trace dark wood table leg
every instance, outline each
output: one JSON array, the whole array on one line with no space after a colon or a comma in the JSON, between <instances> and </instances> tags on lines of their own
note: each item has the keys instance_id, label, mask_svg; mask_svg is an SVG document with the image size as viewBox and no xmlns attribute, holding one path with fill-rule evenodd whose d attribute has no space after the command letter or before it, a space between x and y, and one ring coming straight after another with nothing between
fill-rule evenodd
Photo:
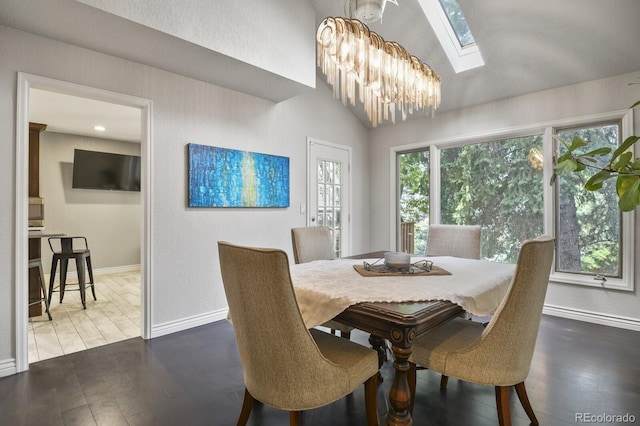
<instances>
[{"instance_id":1,"label":"dark wood table leg","mask_svg":"<svg viewBox=\"0 0 640 426\"><path fill-rule=\"evenodd\" d=\"M408 384L407 373L409 369L409 364L408 360L412 351L412 342L414 338L414 330L397 330L392 330L391 337L392 349L394 356L394 366L395 372L389 395L390 407L387 419L387 426L408 426L413 424L409 409L411 400L410 391Z\"/></svg>"}]
</instances>

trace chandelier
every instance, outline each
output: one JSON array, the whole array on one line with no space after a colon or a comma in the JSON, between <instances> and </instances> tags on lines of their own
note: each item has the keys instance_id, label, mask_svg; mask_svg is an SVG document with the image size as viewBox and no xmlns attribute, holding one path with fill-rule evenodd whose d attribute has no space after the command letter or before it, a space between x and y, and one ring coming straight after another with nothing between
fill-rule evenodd
<instances>
[{"instance_id":1,"label":"chandelier","mask_svg":"<svg viewBox=\"0 0 640 426\"><path fill-rule=\"evenodd\" d=\"M317 32L317 61L333 90L334 97L340 98L346 107L348 99L351 104L355 105L357 83L358 100L363 103L367 116L375 128L381 120L391 120L395 124L395 114L398 109L404 121L409 114L424 112L434 112L440 104L440 78L429 66L410 54L398 43L386 41L360 21L353 19L327 17L320 25Z\"/></svg>"}]
</instances>

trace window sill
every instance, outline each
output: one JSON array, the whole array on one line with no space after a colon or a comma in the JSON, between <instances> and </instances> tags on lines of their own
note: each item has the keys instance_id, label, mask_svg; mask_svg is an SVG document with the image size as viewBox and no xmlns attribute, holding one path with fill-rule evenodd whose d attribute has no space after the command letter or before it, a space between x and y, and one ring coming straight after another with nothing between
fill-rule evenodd
<instances>
[{"instance_id":1,"label":"window sill","mask_svg":"<svg viewBox=\"0 0 640 426\"><path fill-rule=\"evenodd\" d=\"M584 275L565 273L553 272L550 276L550 282L572 284L598 288L631 292L634 291L634 284L632 280L630 282L622 279L606 277L606 281L596 279L594 275Z\"/></svg>"}]
</instances>

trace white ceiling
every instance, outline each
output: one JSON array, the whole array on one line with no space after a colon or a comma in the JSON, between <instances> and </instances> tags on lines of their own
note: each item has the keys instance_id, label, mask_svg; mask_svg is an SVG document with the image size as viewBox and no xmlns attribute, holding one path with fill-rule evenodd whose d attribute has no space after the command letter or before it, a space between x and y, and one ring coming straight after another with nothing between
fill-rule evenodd
<instances>
[{"instance_id":1,"label":"white ceiling","mask_svg":"<svg viewBox=\"0 0 640 426\"><path fill-rule=\"evenodd\" d=\"M47 124L46 131L60 133L89 136L100 138L140 143L141 138L141 109L109 103L58 93L36 89L30 89L29 98L29 121ZM103 126L105 131L95 131L94 126Z\"/></svg>"},{"instance_id":2,"label":"white ceiling","mask_svg":"<svg viewBox=\"0 0 640 426\"><path fill-rule=\"evenodd\" d=\"M386 40L399 42L412 54L432 66L442 79L442 105L437 112L458 109L543 90L640 70L640 23L640 0L605 1L601 0L541 0L529 1L495 0L488 1L458 0L480 49L486 66L456 74L452 68L425 16L418 0L398 0L399 6L388 4L382 21L369 26ZM35 0L0 0L0 23L112 54L114 46L101 46L105 39L91 39L93 31L84 31L82 25L103 25L104 14L94 21L92 11L68 0L51 0L37 5L48 10L34 15L31 11ZM176 43L163 34L150 32L140 26L111 17L107 19L110 30L130 37L161 38L164 43ZM344 0L308 0L317 11L317 25L325 16L344 16ZM63 125L50 119L52 111L62 116L77 114L79 110L64 113L66 103L58 99L38 105L32 100L33 114L44 114L48 104L52 107L46 120L51 129L63 129ZM265 99L278 99L286 94L295 95L297 88L286 86L286 82L260 84L259 75L251 80L252 84L279 92L279 94L264 94ZM178 64L164 63L172 58L147 58L140 52L133 60L189 75L189 70L174 69ZM75 36L65 31L66 26L50 26L51 15L56 15L56 22L73 22ZM360 104L349 108L366 126L370 126ZM119 136L124 140L139 139L139 116L137 117L135 135ZM76 125L93 128L94 116ZM121 57L133 57L137 52L120 52ZM79 111L87 113L91 108L85 105ZM67 132L80 132L67 127ZM112 112L116 118L122 111ZM176 52L180 52L180 45L176 45ZM224 86L224 82L211 81Z\"/></svg>"}]
</instances>

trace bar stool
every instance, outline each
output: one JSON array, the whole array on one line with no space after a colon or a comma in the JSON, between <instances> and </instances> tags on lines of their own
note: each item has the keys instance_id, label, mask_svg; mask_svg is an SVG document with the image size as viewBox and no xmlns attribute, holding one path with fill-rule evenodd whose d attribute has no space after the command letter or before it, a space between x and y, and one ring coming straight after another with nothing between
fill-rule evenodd
<instances>
[{"instance_id":1,"label":"bar stool","mask_svg":"<svg viewBox=\"0 0 640 426\"><path fill-rule=\"evenodd\" d=\"M28 269L34 268L38 268L39 272L38 277L42 293L41 297L38 299L28 303L28 306L30 306L44 302L46 310L49 320L53 320L50 311L50 306L49 301L47 297L47 291L45 287L45 281L43 272L42 263L40 258L36 258L34 259L29 259L28 264Z\"/></svg>"},{"instance_id":2,"label":"bar stool","mask_svg":"<svg viewBox=\"0 0 640 426\"><path fill-rule=\"evenodd\" d=\"M91 287L94 300L97 300L95 291L92 267L91 263L90 252L86 238L81 236L76 237L48 237L48 243L53 253L48 298L50 304L52 299L52 294L55 290L60 292L60 304L63 300L66 284L66 279L68 263L69 259L75 259L79 288L83 309L86 309L86 287ZM60 273L59 286L54 288L55 275L58 262L60 262ZM89 277L89 282L85 282L85 262ZM74 249L74 241L80 245L82 241L85 246ZM56 242L56 249L52 242Z\"/></svg>"}]
</instances>

